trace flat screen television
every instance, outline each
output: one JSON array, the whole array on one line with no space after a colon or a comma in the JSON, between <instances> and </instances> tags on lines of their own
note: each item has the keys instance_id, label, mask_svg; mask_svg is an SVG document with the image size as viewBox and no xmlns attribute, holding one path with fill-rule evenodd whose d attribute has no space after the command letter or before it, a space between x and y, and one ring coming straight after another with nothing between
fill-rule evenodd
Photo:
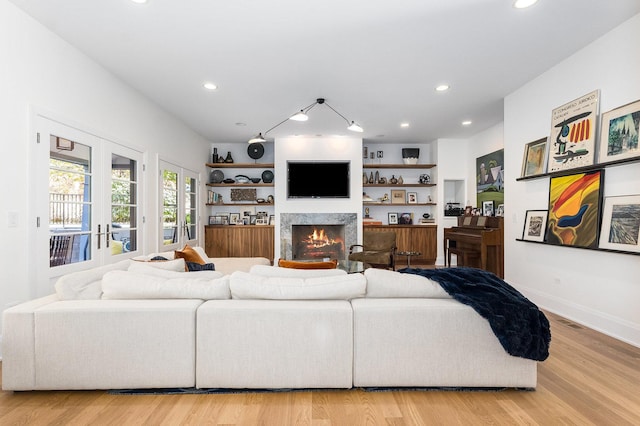
<instances>
[{"instance_id":1,"label":"flat screen television","mask_svg":"<svg viewBox=\"0 0 640 426\"><path fill-rule=\"evenodd\" d=\"M288 198L350 198L350 161L287 161L287 194Z\"/></svg>"}]
</instances>

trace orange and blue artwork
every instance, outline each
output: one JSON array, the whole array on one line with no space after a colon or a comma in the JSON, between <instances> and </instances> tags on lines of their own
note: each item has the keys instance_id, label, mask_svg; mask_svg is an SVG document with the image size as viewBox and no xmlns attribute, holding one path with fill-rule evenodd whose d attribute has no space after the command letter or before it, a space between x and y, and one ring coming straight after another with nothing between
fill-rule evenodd
<instances>
[{"instance_id":1,"label":"orange and blue artwork","mask_svg":"<svg viewBox=\"0 0 640 426\"><path fill-rule=\"evenodd\" d=\"M564 176L552 177L550 181L549 200L549 216L547 225L546 242L553 244L593 248L598 247L598 238L602 197L601 193L604 171L598 170L592 172L575 174Z\"/></svg>"}]
</instances>

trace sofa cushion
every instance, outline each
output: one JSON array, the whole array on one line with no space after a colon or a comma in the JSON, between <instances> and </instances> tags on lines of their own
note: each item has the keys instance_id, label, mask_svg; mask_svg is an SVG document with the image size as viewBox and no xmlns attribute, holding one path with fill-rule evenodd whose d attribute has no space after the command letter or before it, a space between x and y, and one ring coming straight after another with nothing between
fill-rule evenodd
<instances>
[{"instance_id":1,"label":"sofa cushion","mask_svg":"<svg viewBox=\"0 0 640 426\"><path fill-rule=\"evenodd\" d=\"M218 299L226 299L230 297L228 276L211 279L200 277L195 277L191 274L181 273L179 277L170 278L129 271L112 271L105 274L102 280L103 299L201 299L205 300Z\"/></svg>"},{"instance_id":2,"label":"sofa cushion","mask_svg":"<svg viewBox=\"0 0 640 426\"><path fill-rule=\"evenodd\" d=\"M147 260L149 261L135 260L130 264L132 265L139 264L158 269L178 272L182 272L186 271L186 264L184 259L180 258L178 259L162 261L161 260L155 261Z\"/></svg>"},{"instance_id":3,"label":"sofa cushion","mask_svg":"<svg viewBox=\"0 0 640 426\"><path fill-rule=\"evenodd\" d=\"M321 261L295 261L291 260L279 259L278 262L278 266L283 268L300 269L336 269L337 265L337 260Z\"/></svg>"},{"instance_id":4,"label":"sofa cushion","mask_svg":"<svg viewBox=\"0 0 640 426\"><path fill-rule=\"evenodd\" d=\"M129 260L124 260L119 262L61 276L57 281L55 285L55 290L59 300L77 300L100 299L102 293L101 280L104 274L113 270L126 270L132 262Z\"/></svg>"},{"instance_id":5,"label":"sofa cushion","mask_svg":"<svg viewBox=\"0 0 640 426\"><path fill-rule=\"evenodd\" d=\"M177 250L174 252L174 256L176 259L181 258L185 260L185 262L189 262L196 263L201 265L206 263L204 259L193 248L186 244L182 250Z\"/></svg>"},{"instance_id":6,"label":"sofa cushion","mask_svg":"<svg viewBox=\"0 0 640 426\"><path fill-rule=\"evenodd\" d=\"M249 272L254 275L269 277L308 278L326 276L341 276L348 275L346 271L339 269L298 269L284 268L276 266L264 265L253 265Z\"/></svg>"},{"instance_id":7,"label":"sofa cushion","mask_svg":"<svg viewBox=\"0 0 640 426\"><path fill-rule=\"evenodd\" d=\"M222 277L224 274L218 271L207 270L195 271L187 273L183 270L177 271L158 268L148 262L131 262L127 270L131 272L135 272L159 277L168 279L171 278L198 278L213 279Z\"/></svg>"},{"instance_id":8,"label":"sofa cushion","mask_svg":"<svg viewBox=\"0 0 640 426\"><path fill-rule=\"evenodd\" d=\"M364 296L366 292L366 280L362 274L353 274L337 276L304 278L270 277L265 277L242 272L234 272L230 277L230 286L232 299L259 299L282 300L301 300L350 299Z\"/></svg>"},{"instance_id":9,"label":"sofa cushion","mask_svg":"<svg viewBox=\"0 0 640 426\"><path fill-rule=\"evenodd\" d=\"M367 281L367 292L366 297L373 298L452 298L438 283L427 278L416 275L404 274L393 271L373 268L365 269L364 275Z\"/></svg>"}]
</instances>

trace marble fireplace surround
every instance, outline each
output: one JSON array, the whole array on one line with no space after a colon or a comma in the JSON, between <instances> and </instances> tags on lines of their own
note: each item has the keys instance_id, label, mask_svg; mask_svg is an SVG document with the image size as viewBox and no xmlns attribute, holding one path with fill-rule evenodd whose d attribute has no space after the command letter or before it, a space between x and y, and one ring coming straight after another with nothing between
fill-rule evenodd
<instances>
[{"instance_id":1,"label":"marble fireplace surround","mask_svg":"<svg viewBox=\"0 0 640 426\"><path fill-rule=\"evenodd\" d=\"M280 213L280 258L291 260L293 255L292 250L292 225L345 225L345 253L347 253L350 246L358 242L357 213Z\"/></svg>"}]
</instances>

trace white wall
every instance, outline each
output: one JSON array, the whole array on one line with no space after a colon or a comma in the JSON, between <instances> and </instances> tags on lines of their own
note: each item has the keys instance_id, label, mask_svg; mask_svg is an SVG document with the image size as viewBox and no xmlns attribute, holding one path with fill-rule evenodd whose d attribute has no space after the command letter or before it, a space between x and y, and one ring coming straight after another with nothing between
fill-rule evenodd
<instances>
[{"instance_id":1,"label":"white wall","mask_svg":"<svg viewBox=\"0 0 640 426\"><path fill-rule=\"evenodd\" d=\"M640 258L636 256L564 247L516 242L521 236L524 217L526 209L547 209L549 178L516 182L521 167L524 144L549 135L552 109L593 90L601 89L600 112L605 112L640 98L640 80L637 73L640 68L640 52L637 43L640 38L640 14L632 18L582 50L576 53L505 98L505 112L504 129L506 174L505 197L505 269L506 279L542 307L640 347ZM640 194L640 163L606 168L604 191L606 196Z\"/></svg>"},{"instance_id":2,"label":"white wall","mask_svg":"<svg viewBox=\"0 0 640 426\"><path fill-rule=\"evenodd\" d=\"M3 243L0 247L0 269L2 273L0 284L0 309L36 296L27 276L32 264L33 246L28 237L29 227L34 225L29 209L30 178L28 174L30 161L28 144L35 142L31 120L33 110L47 111L60 120L115 142L135 147L145 152L147 168L144 187L146 216L144 250L156 249L158 223L157 214L157 155L162 152L162 157L203 174L210 150L209 143L110 74L97 64L31 18L6 0L0 0L0 108L1 131L0 156L3 160L1 171L3 185L0 185L0 226ZM18 227L9 227L8 217L11 212L17 214L19 219Z\"/></svg>"}]
</instances>

